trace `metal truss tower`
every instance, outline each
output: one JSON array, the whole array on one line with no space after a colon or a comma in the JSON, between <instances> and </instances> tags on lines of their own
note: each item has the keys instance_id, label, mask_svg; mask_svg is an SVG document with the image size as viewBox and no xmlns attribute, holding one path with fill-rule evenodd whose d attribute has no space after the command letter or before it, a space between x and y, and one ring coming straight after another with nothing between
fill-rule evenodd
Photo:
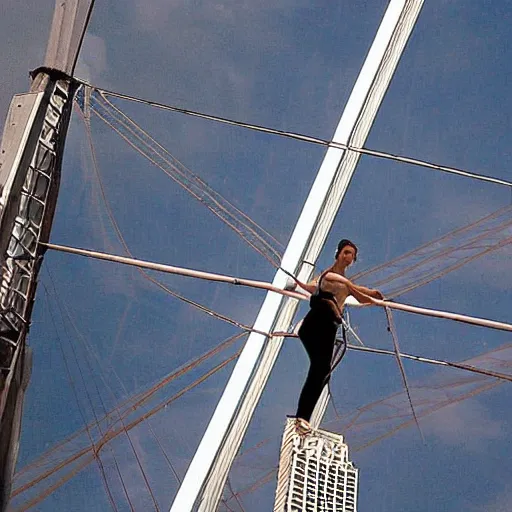
<instances>
[{"instance_id":1,"label":"metal truss tower","mask_svg":"<svg viewBox=\"0 0 512 512\"><path fill-rule=\"evenodd\" d=\"M26 344L26 338L29 330L39 271L44 253L39 243L48 241L57 200L64 147L76 85L72 78L78 55L93 6L94 0L57 0L44 66L34 71L30 92L14 96L9 109L0 149L0 511L7 507L18 452L24 394L30 378L31 364L31 353Z\"/></svg>"}]
</instances>

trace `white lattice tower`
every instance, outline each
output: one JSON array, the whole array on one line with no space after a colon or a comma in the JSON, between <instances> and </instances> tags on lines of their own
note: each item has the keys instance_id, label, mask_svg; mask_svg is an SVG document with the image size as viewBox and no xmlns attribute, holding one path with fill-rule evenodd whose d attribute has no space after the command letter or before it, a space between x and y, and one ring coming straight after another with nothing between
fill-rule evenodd
<instances>
[{"instance_id":1,"label":"white lattice tower","mask_svg":"<svg viewBox=\"0 0 512 512\"><path fill-rule=\"evenodd\" d=\"M348 448L343 440L343 436L319 429L313 429L305 434L297 432L294 418L288 418L285 428L282 443L274 512L356 512L357 506L358 471L348 459Z\"/></svg>"}]
</instances>

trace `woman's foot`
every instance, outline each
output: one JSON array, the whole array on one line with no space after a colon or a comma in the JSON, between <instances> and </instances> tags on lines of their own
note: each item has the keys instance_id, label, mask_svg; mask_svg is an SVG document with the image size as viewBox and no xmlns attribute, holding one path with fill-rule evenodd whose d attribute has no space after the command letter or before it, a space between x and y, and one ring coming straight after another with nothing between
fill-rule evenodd
<instances>
[{"instance_id":1,"label":"woman's foot","mask_svg":"<svg viewBox=\"0 0 512 512\"><path fill-rule=\"evenodd\" d=\"M305 435L311 432L312 428L309 422L306 420L302 418L297 417L295 420L295 426L296 432L300 435Z\"/></svg>"}]
</instances>

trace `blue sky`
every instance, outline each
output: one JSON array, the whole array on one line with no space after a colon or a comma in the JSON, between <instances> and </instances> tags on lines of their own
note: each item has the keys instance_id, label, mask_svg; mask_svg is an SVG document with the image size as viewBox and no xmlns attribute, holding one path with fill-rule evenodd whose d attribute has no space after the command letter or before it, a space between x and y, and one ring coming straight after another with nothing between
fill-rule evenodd
<instances>
[{"instance_id":1,"label":"blue sky","mask_svg":"<svg viewBox=\"0 0 512 512\"><path fill-rule=\"evenodd\" d=\"M99 86L196 110L330 139L388 2L345 3L292 1L191 2L158 0L97 1L76 74ZM238 331L160 292L131 269L50 253L43 268L38 295L29 342L34 350L34 371L27 397L19 468L77 430L102 411L101 393L107 409L147 387ZM512 2L467 2L435 0L426 2L367 141L367 147L417 157L510 180L512 101L509 94L512 66L508 45ZM504 384L421 419L425 445L414 428L405 429L367 449L352 453L360 471L359 511L507 511L511 502L508 385ZM318 147L115 101L178 159L286 245L324 153ZM100 170L111 206L131 250L139 258L270 281L275 270L206 209L138 155L95 118L93 132ZM509 189L363 156L318 265L328 266L338 238L349 237L360 246L360 258L354 272L384 262L512 202ZM66 148L61 191L52 237L54 242L122 253L99 195L83 127L75 115ZM510 320L511 245L400 298L405 302L505 321ZM307 368L307 357L298 342L286 342L248 432L243 450L269 439L251 465L236 465L229 479L236 491L244 488L274 466L286 414L292 414ZM0 34L3 49L0 106L2 123L12 94L28 89L27 71L41 65L54 6L51 0L33 0L5 5ZM231 364L154 416L151 425L182 477L232 368ZM402 351L457 361L476 357L510 342L510 335L444 321L399 314L395 317ZM395 361L350 352L333 377L332 391L341 415L403 390ZM252 322L264 297L260 292L166 276L160 279L178 292L243 322ZM109 510L98 467L93 464L39 505L37 510ZM130 438L146 468L162 510L167 510L177 487L148 426L134 428ZM150 510L152 505L126 438L119 438L102 456L121 510L128 510L114 472L114 453L138 510ZM392 348L382 311L354 311L351 319L368 346ZM432 386L465 377L463 373L405 363L410 382ZM274 480L241 498L245 510L271 510L275 485ZM222 355L171 383L159 396L170 397L223 359ZM348 431L347 441L356 445L359 433ZM73 384L67 375L62 351L66 354ZM224 355L232 355L244 341L238 341ZM71 327L66 310L82 337ZM47 269L55 281L57 299Z\"/></svg>"}]
</instances>

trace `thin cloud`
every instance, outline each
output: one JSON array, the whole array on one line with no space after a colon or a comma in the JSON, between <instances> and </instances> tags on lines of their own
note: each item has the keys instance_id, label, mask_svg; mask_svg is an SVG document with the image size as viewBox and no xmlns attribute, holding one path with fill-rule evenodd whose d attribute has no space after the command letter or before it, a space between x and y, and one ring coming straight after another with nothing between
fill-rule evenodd
<instances>
[{"instance_id":1,"label":"thin cloud","mask_svg":"<svg viewBox=\"0 0 512 512\"><path fill-rule=\"evenodd\" d=\"M76 75L85 80L94 83L104 83L103 77L108 70L107 53L107 47L104 39L91 33L87 33L84 39L76 69Z\"/></svg>"},{"instance_id":2,"label":"thin cloud","mask_svg":"<svg viewBox=\"0 0 512 512\"><path fill-rule=\"evenodd\" d=\"M427 437L434 436L444 443L453 446L462 446L471 451L482 451L484 442L505 438L505 433L503 423L490 417L490 413L486 408L476 401L460 403L448 406L422 420L422 426Z\"/></svg>"},{"instance_id":3,"label":"thin cloud","mask_svg":"<svg viewBox=\"0 0 512 512\"><path fill-rule=\"evenodd\" d=\"M511 508L512 500L512 489L508 488L503 491L490 502L483 506L479 506L474 508L475 512L477 510L479 511L484 510L487 512L510 512Z\"/></svg>"}]
</instances>

